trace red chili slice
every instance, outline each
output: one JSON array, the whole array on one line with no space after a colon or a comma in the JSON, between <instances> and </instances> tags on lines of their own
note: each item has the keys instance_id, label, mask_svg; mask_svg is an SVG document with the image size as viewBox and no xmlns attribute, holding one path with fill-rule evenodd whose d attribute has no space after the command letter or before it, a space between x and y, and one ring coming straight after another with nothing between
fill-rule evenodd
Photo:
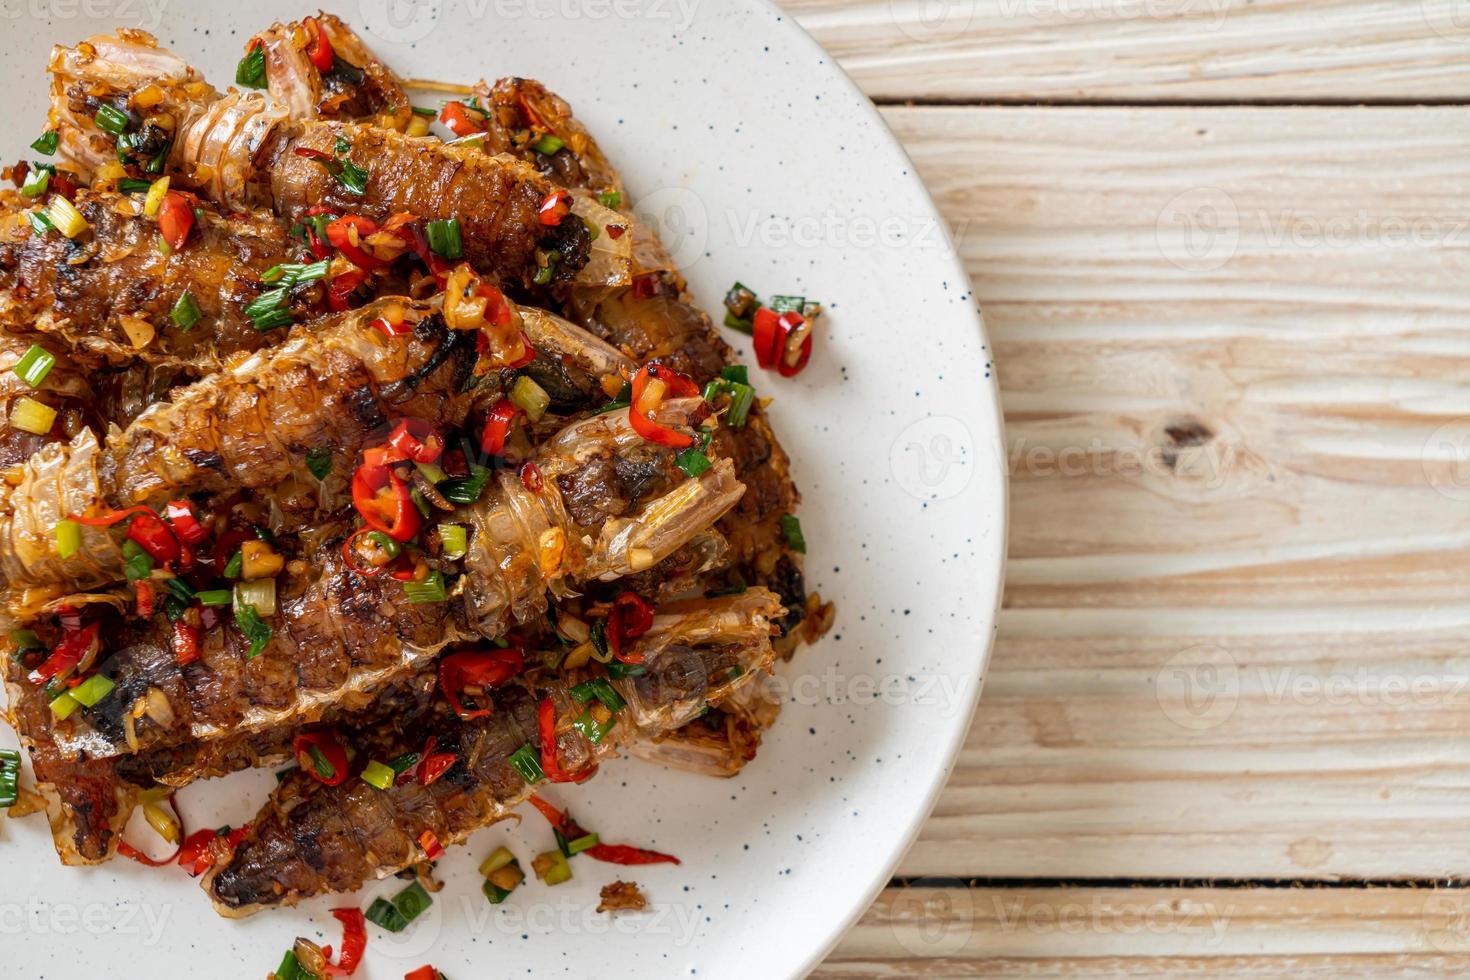
<instances>
[{"instance_id":1,"label":"red chili slice","mask_svg":"<svg viewBox=\"0 0 1470 980\"><path fill-rule=\"evenodd\" d=\"M489 411L481 438L481 451L490 456L499 456L503 454L507 438L514 423L520 412L519 408L507 398L502 397Z\"/></svg>"},{"instance_id":2,"label":"red chili slice","mask_svg":"<svg viewBox=\"0 0 1470 980\"><path fill-rule=\"evenodd\" d=\"M770 368L775 364L780 352L780 338L779 316L773 311L764 307L756 309L753 319L753 331L754 351L758 365L762 368Z\"/></svg>"},{"instance_id":3,"label":"red chili slice","mask_svg":"<svg viewBox=\"0 0 1470 980\"><path fill-rule=\"evenodd\" d=\"M154 615L155 607L155 595L151 580L143 579L135 582L136 615L142 619L148 619Z\"/></svg>"},{"instance_id":4,"label":"red chili slice","mask_svg":"<svg viewBox=\"0 0 1470 980\"><path fill-rule=\"evenodd\" d=\"M328 307L335 312L342 312L354 307L352 300L358 289L368 281L370 274L359 268L352 268L334 277L330 282L328 288Z\"/></svg>"},{"instance_id":5,"label":"red chili slice","mask_svg":"<svg viewBox=\"0 0 1470 980\"><path fill-rule=\"evenodd\" d=\"M333 736L327 733L302 733L293 740L293 751L302 769L314 778L328 786L341 785L348 777L349 762L345 750ZM331 774L324 774L318 767L318 755Z\"/></svg>"},{"instance_id":6,"label":"red chili slice","mask_svg":"<svg viewBox=\"0 0 1470 980\"><path fill-rule=\"evenodd\" d=\"M786 312L778 317L779 337L776 353L776 363L779 374L784 377L792 377L800 373L806 366L811 356L813 343L813 334L809 331L802 340L797 359L794 364L787 362L787 348L791 335L806 322L801 315L794 312Z\"/></svg>"},{"instance_id":7,"label":"red chili slice","mask_svg":"<svg viewBox=\"0 0 1470 980\"><path fill-rule=\"evenodd\" d=\"M594 859L615 864L628 866L664 863L681 864L678 858L668 854L626 845L603 844L599 843L583 852Z\"/></svg>"},{"instance_id":8,"label":"red chili slice","mask_svg":"<svg viewBox=\"0 0 1470 980\"><path fill-rule=\"evenodd\" d=\"M388 445L401 454L399 459L421 463L434 463L440 458L444 450L444 440L429 423L421 419L402 419L388 437Z\"/></svg>"},{"instance_id":9,"label":"red chili slice","mask_svg":"<svg viewBox=\"0 0 1470 980\"><path fill-rule=\"evenodd\" d=\"M430 786L445 774L454 764L459 757L454 753L435 753L434 749L437 744L437 738L431 735L427 742L420 762L417 767L417 776L422 786Z\"/></svg>"},{"instance_id":10,"label":"red chili slice","mask_svg":"<svg viewBox=\"0 0 1470 980\"><path fill-rule=\"evenodd\" d=\"M399 542L411 540L420 530L423 518L412 498L409 486L390 467L364 465L357 468L352 481L353 504L369 527L383 532Z\"/></svg>"},{"instance_id":11,"label":"red chili slice","mask_svg":"<svg viewBox=\"0 0 1470 980\"><path fill-rule=\"evenodd\" d=\"M356 547L359 539L368 534L377 533L374 528L365 526L358 529L343 542L343 559L350 570L365 577L373 577L382 573L389 563L388 561L381 565L366 565L362 563Z\"/></svg>"},{"instance_id":12,"label":"red chili slice","mask_svg":"<svg viewBox=\"0 0 1470 980\"><path fill-rule=\"evenodd\" d=\"M183 246L195 221L194 207L192 202L184 193L169 191L165 195L158 214L159 230L165 242L171 250L176 251Z\"/></svg>"},{"instance_id":13,"label":"red chili slice","mask_svg":"<svg viewBox=\"0 0 1470 980\"><path fill-rule=\"evenodd\" d=\"M179 557L179 543L169 525L151 511L135 516L128 528L127 537L135 542L157 562L162 563L170 562Z\"/></svg>"},{"instance_id":14,"label":"red chili slice","mask_svg":"<svg viewBox=\"0 0 1470 980\"><path fill-rule=\"evenodd\" d=\"M366 251L353 241L353 231L355 230L358 243L381 230L377 223L360 215L346 215L329 223L326 228L328 240L350 261L361 269L370 270L386 265L386 261Z\"/></svg>"},{"instance_id":15,"label":"red chili slice","mask_svg":"<svg viewBox=\"0 0 1470 980\"><path fill-rule=\"evenodd\" d=\"M440 120L459 137L468 136L485 130L483 114L458 101L450 101L441 109Z\"/></svg>"},{"instance_id":16,"label":"red chili slice","mask_svg":"<svg viewBox=\"0 0 1470 980\"><path fill-rule=\"evenodd\" d=\"M699 388L692 380L657 362L651 362L640 369L631 384L629 417L632 427L645 440L661 445L682 449L694 444L696 437L658 423L654 418L665 397L692 397L699 394ZM660 380L665 387L664 393L656 398L645 396L651 380Z\"/></svg>"},{"instance_id":17,"label":"red chili slice","mask_svg":"<svg viewBox=\"0 0 1470 980\"><path fill-rule=\"evenodd\" d=\"M29 682L39 685L44 684L53 678L65 676L75 669L97 640L99 629L99 623L93 623L85 628L68 631L46 659L28 675Z\"/></svg>"},{"instance_id":18,"label":"red chili slice","mask_svg":"<svg viewBox=\"0 0 1470 980\"><path fill-rule=\"evenodd\" d=\"M208 536L208 530L199 524L191 504L184 500L175 500L167 503L165 507L165 516L173 528L174 533L181 542L192 545L200 543Z\"/></svg>"},{"instance_id":19,"label":"red chili slice","mask_svg":"<svg viewBox=\"0 0 1470 980\"><path fill-rule=\"evenodd\" d=\"M556 711L554 703L550 697L541 700L538 710L538 738L540 746L542 770L550 782L584 782L597 772L597 765L590 766L581 773L570 773L561 766L558 756L555 737Z\"/></svg>"},{"instance_id":20,"label":"red chili slice","mask_svg":"<svg viewBox=\"0 0 1470 980\"><path fill-rule=\"evenodd\" d=\"M310 40L306 50L309 58L315 67L323 73L330 71L333 66L334 52L330 41L315 17L307 17L303 23Z\"/></svg>"},{"instance_id":21,"label":"red chili slice","mask_svg":"<svg viewBox=\"0 0 1470 980\"><path fill-rule=\"evenodd\" d=\"M450 706L460 718L467 720L488 716L493 713L493 706L465 710L460 697L469 688L476 688L482 691L502 685L521 672L524 665L521 651L511 648L479 651L465 651L449 655L440 662L438 676L441 689Z\"/></svg>"},{"instance_id":22,"label":"red chili slice","mask_svg":"<svg viewBox=\"0 0 1470 980\"><path fill-rule=\"evenodd\" d=\"M325 965L327 976L349 976L353 974L361 962L367 944L366 921L364 913L358 907L332 909L330 913L342 923L344 931L340 960L335 964L331 963L330 947L322 950L328 961Z\"/></svg>"},{"instance_id":23,"label":"red chili slice","mask_svg":"<svg viewBox=\"0 0 1470 980\"><path fill-rule=\"evenodd\" d=\"M378 330L390 338L402 336L412 332L414 326L403 320L392 320L385 316L380 316L371 321L369 326Z\"/></svg>"},{"instance_id":24,"label":"red chili slice","mask_svg":"<svg viewBox=\"0 0 1470 980\"><path fill-rule=\"evenodd\" d=\"M523 485L530 493L541 493L544 488L544 478L538 466L533 462L528 461L520 467L519 475Z\"/></svg>"},{"instance_id":25,"label":"red chili slice","mask_svg":"<svg viewBox=\"0 0 1470 980\"><path fill-rule=\"evenodd\" d=\"M563 189L554 190L544 198L538 210L538 217L541 225L554 227L559 226L563 220L570 212L570 194Z\"/></svg>"},{"instance_id":26,"label":"red chili slice","mask_svg":"<svg viewBox=\"0 0 1470 980\"><path fill-rule=\"evenodd\" d=\"M200 654L197 628L180 618L173 624L172 644L177 664L182 667L199 660Z\"/></svg>"},{"instance_id":27,"label":"red chili slice","mask_svg":"<svg viewBox=\"0 0 1470 980\"><path fill-rule=\"evenodd\" d=\"M404 975L404 980L440 980L440 975L436 969L429 965L425 965L412 971Z\"/></svg>"},{"instance_id":28,"label":"red chili slice","mask_svg":"<svg viewBox=\"0 0 1470 980\"><path fill-rule=\"evenodd\" d=\"M444 855L445 851L442 845L432 830L426 830L419 836L419 843L429 860L436 860Z\"/></svg>"},{"instance_id":29,"label":"red chili slice","mask_svg":"<svg viewBox=\"0 0 1470 980\"><path fill-rule=\"evenodd\" d=\"M623 647L625 642L644 635L652 627L655 611L653 606L631 591L624 591L615 598L607 618L606 633L610 649L619 662L631 664L643 662L642 653L625 653Z\"/></svg>"},{"instance_id":30,"label":"red chili slice","mask_svg":"<svg viewBox=\"0 0 1470 980\"><path fill-rule=\"evenodd\" d=\"M177 863L184 868L191 877L197 877L209 869L214 864L210 845L218 835L214 828L206 828L192 834L183 840L177 856Z\"/></svg>"}]
</instances>

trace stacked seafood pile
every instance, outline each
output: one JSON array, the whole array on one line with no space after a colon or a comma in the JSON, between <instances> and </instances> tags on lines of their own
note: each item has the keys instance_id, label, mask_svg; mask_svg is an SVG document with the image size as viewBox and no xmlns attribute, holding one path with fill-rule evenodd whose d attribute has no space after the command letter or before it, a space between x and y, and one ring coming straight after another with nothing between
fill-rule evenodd
<instances>
[{"instance_id":1,"label":"stacked seafood pile","mask_svg":"<svg viewBox=\"0 0 1470 980\"><path fill-rule=\"evenodd\" d=\"M139 855L121 829L140 804L176 835L160 803L179 786L246 767L297 762L246 828L197 840L185 860L221 914L238 915L356 886L437 857L444 847L507 815L545 782L583 782L618 751L716 776L747 764L777 711L769 670L831 625L832 608L803 590L798 496L762 406L758 373L740 366L653 234L635 221L619 176L566 103L532 80L479 83L437 110L415 108L403 83L333 16L268 28L249 42L232 88L223 92L145 33L125 31L53 50L50 120L0 202L0 467L0 602L9 625L5 680L10 712L65 864ZM760 363L791 375L807 362L815 307L761 303L738 288L726 322L752 330Z\"/></svg>"}]
</instances>

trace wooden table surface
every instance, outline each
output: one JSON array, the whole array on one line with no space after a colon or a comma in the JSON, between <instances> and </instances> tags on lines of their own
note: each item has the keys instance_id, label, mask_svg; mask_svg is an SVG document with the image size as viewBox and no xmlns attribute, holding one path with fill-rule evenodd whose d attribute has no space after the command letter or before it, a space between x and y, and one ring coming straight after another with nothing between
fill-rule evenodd
<instances>
[{"instance_id":1,"label":"wooden table surface","mask_svg":"<svg viewBox=\"0 0 1470 980\"><path fill-rule=\"evenodd\" d=\"M881 105L950 222L990 328L1006 414L1012 478L1010 563L999 637L977 716L953 778L895 881L819 970L817 976L1441 976L1470 973L1470 543L1470 112L1470 3L1439 0L789 0L787 7Z\"/></svg>"}]
</instances>

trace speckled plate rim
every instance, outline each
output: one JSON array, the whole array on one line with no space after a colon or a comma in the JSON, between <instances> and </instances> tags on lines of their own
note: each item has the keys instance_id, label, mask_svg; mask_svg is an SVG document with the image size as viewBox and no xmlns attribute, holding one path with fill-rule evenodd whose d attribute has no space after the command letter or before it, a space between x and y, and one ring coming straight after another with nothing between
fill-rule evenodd
<instances>
[{"instance_id":1,"label":"speckled plate rim","mask_svg":"<svg viewBox=\"0 0 1470 980\"><path fill-rule=\"evenodd\" d=\"M831 935L798 967L798 975L805 976L821 964L888 885L895 870L919 836L951 775L954 763L973 724L995 642L997 623L1004 586L1009 520L1009 485L1004 466L980 467L975 478L994 480L986 495L993 493L1000 510L990 515L996 528L988 567L994 567L994 590L988 614L989 629L974 668L975 681L969 702L958 714L942 753L942 763L931 780L898 847L879 866ZM860 112L887 135L893 151L910 164L904 178L927 205L946 246L952 276L973 294L973 287L948 226L902 144L875 105L839 63L800 24L772 0L750 0L788 23L794 43L804 44L810 52L829 61ZM997 384L992 379L986 386L994 421L992 436L997 446L1004 445L1004 423ZM973 328L987 351L991 342L980 311L973 302L969 307ZM980 431L993 428L977 419L967 419Z\"/></svg>"}]
</instances>

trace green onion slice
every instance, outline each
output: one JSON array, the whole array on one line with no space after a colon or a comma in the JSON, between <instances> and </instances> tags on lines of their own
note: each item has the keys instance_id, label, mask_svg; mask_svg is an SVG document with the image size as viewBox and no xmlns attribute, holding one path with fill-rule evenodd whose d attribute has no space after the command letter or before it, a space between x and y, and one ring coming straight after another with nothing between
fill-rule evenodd
<instances>
[{"instance_id":1,"label":"green onion slice","mask_svg":"<svg viewBox=\"0 0 1470 980\"><path fill-rule=\"evenodd\" d=\"M394 907L406 922L412 922L431 906L433 902L432 898L419 882L415 881L392 899L392 903Z\"/></svg>"},{"instance_id":2,"label":"green onion slice","mask_svg":"<svg viewBox=\"0 0 1470 980\"><path fill-rule=\"evenodd\" d=\"M81 705L89 708L94 706L111 693L115 686L114 681L100 674L96 674L88 678L76 687L70 690L70 696Z\"/></svg>"},{"instance_id":3,"label":"green onion slice","mask_svg":"<svg viewBox=\"0 0 1470 980\"><path fill-rule=\"evenodd\" d=\"M361 774L362 780L377 789L384 790L391 788L397 775L392 768L377 761L370 761Z\"/></svg>"},{"instance_id":4,"label":"green onion slice","mask_svg":"<svg viewBox=\"0 0 1470 980\"><path fill-rule=\"evenodd\" d=\"M806 554L806 544L799 519L795 515L787 514L781 517L780 524L788 546L794 551L802 554Z\"/></svg>"},{"instance_id":5,"label":"green onion slice","mask_svg":"<svg viewBox=\"0 0 1470 980\"><path fill-rule=\"evenodd\" d=\"M391 932L397 933L406 929L409 923L391 902L382 898L376 898L365 912L365 917L376 924Z\"/></svg>"},{"instance_id":6,"label":"green onion slice","mask_svg":"<svg viewBox=\"0 0 1470 980\"><path fill-rule=\"evenodd\" d=\"M190 292L187 288L180 295L170 312L170 317L175 326L186 332L193 328L202 318L202 313Z\"/></svg>"},{"instance_id":7,"label":"green onion slice","mask_svg":"<svg viewBox=\"0 0 1470 980\"><path fill-rule=\"evenodd\" d=\"M413 604L420 604L442 602L446 601L447 594L442 572L435 570L422 582L405 582L403 588L407 601Z\"/></svg>"},{"instance_id":8,"label":"green onion slice","mask_svg":"<svg viewBox=\"0 0 1470 980\"><path fill-rule=\"evenodd\" d=\"M318 447L311 450L306 457L306 464L308 469L315 478L320 481L325 479L331 471L333 462L331 449L324 447Z\"/></svg>"},{"instance_id":9,"label":"green onion slice","mask_svg":"<svg viewBox=\"0 0 1470 980\"><path fill-rule=\"evenodd\" d=\"M233 591L229 589L221 589L217 590L199 591L194 598L203 606L210 606L214 607L230 605L233 601Z\"/></svg>"},{"instance_id":10,"label":"green onion slice","mask_svg":"<svg viewBox=\"0 0 1470 980\"><path fill-rule=\"evenodd\" d=\"M235 611L236 624L251 644L246 659L252 659L260 654L272 638L272 629L261 618L253 605L239 604Z\"/></svg>"},{"instance_id":11,"label":"green onion slice","mask_svg":"<svg viewBox=\"0 0 1470 980\"><path fill-rule=\"evenodd\" d=\"M548 156L552 156L561 150L565 145L565 141L554 134L546 134L530 145L538 153Z\"/></svg>"},{"instance_id":12,"label":"green onion slice","mask_svg":"<svg viewBox=\"0 0 1470 980\"><path fill-rule=\"evenodd\" d=\"M598 200L601 205L610 209L616 209L621 205L622 197L621 192L616 190L610 190L598 193Z\"/></svg>"},{"instance_id":13,"label":"green onion slice","mask_svg":"<svg viewBox=\"0 0 1470 980\"><path fill-rule=\"evenodd\" d=\"M59 133L55 130L48 130L30 144L31 148L44 155L51 155L55 153L59 144Z\"/></svg>"},{"instance_id":14,"label":"green onion slice","mask_svg":"<svg viewBox=\"0 0 1470 980\"><path fill-rule=\"evenodd\" d=\"M37 166L29 171L19 191L22 195L29 198L35 198L44 195L49 186L49 182L53 168Z\"/></svg>"},{"instance_id":15,"label":"green onion slice","mask_svg":"<svg viewBox=\"0 0 1470 980\"><path fill-rule=\"evenodd\" d=\"M254 89L260 89L266 87L266 70L264 44L256 43L238 63L235 79L237 84Z\"/></svg>"},{"instance_id":16,"label":"green onion slice","mask_svg":"<svg viewBox=\"0 0 1470 980\"><path fill-rule=\"evenodd\" d=\"M55 356L40 346L33 343L11 369L14 373L33 388L39 388L56 362Z\"/></svg>"},{"instance_id":17,"label":"green onion slice","mask_svg":"<svg viewBox=\"0 0 1470 980\"><path fill-rule=\"evenodd\" d=\"M431 251L446 259L454 260L462 257L462 242L460 225L458 219L429 221L426 226L426 232Z\"/></svg>"},{"instance_id":18,"label":"green onion slice","mask_svg":"<svg viewBox=\"0 0 1470 980\"><path fill-rule=\"evenodd\" d=\"M437 486L439 493L452 503L463 505L472 504L478 501L483 493L492 472L488 467L470 464L470 476L445 481Z\"/></svg>"},{"instance_id":19,"label":"green onion slice","mask_svg":"<svg viewBox=\"0 0 1470 980\"><path fill-rule=\"evenodd\" d=\"M544 771L540 763L538 754L528 742L520 748L509 757L508 761L518 772L528 785L534 785L542 781L545 777Z\"/></svg>"},{"instance_id":20,"label":"green onion slice","mask_svg":"<svg viewBox=\"0 0 1470 980\"><path fill-rule=\"evenodd\" d=\"M109 105L104 105L99 108L94 117L94 121L99 128L115 136L120 136L127 130L129 123L128 115Z\"/></svg>"}]
</instances>

